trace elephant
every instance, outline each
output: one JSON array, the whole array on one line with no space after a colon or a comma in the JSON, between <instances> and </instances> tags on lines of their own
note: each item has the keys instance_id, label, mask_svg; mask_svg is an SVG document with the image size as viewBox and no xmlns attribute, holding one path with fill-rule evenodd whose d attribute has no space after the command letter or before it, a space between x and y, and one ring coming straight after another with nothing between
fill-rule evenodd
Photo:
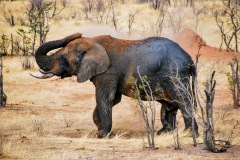
<instances>
[{"instance_id":1,"label":"elephant","mask_svg":"<svg viewBox=\"0 0 240 160\"><path fill-rule=\"evenodd\" d=\"M96 106L93 113L93 120L98 129L96 136L100 138L108 136L112 129L112 107L120 102L123 95L134 98L135 96L132 90L132 77L136 80L137 84L140 84L140 78L139 74L147 77L150 86L153 90L153 95L158 103L162 103L161 119L163 124L163 128L157 132L160 134L164 131L173 130L176 117L176 111L179 109L182 113L186 129L194 129L198 134L198 126L193 115L192 99L182 98L190 95L193 100L195 96L194 82L196 75L196 68L192 59L189 54L185 51L175 42L169 39L162 37L151 37L140 40L125 40L112 37L108 35L102 35L94 37L83 37L81 33L76 33L61 39L47 42L41 45L35 53L35 58L37 63L40 68L41 75L36 75L32 74L35 78L46 79L54 76L58 76L62 78L76 76L78 84L90 80L95 86ZM188 93L181 91L179 92L173 79L177 76L180 80L180 84L187 89ZM47 55L48 52L55 49L59 49L54 54ZM144 93L141 93L142 100L146 100ZM192 122L194 122L194 128L192 128Z\"/></svg>"}]
</instances>

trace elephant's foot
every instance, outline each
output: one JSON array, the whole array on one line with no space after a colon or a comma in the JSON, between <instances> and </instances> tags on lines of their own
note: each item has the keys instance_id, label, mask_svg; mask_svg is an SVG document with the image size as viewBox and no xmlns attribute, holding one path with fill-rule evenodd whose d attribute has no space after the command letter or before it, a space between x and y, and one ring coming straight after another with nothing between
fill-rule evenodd
<instances>
[{"instance_id":1,"label":"elephant's foot","mask_svg":"<svg viewBox=\"0 0 240 160\"><path fill-rule=\"evenodd\" d=\"M106 132L102 130L100 130L96 133L95 137L96 135L96 137L101 139L102 138L109 138L110 139L114 137L114 134L111 132Z\"/></svg>"},{"instance_id":2,"label":"elephant's foot","mask_svg":"<svg viewBox=\"0 0 240 160\"><path fill-rule=\"evenodd\" d=\"M161 129L157 131L157 135L161 135L163 133L172 132L173 130L173 129L168 127L165 127L161 128Z\"/></svg>"},{"instance_id":3,"label":"elephant's foot","mask_svg":"<svg viewBox=\"0 0 240 160\"><path fill-rule=\"evenodd\" d=\"M192 128L185 128L184 130L185 132L189 132L191 135L192 137ZM195 137L198 138L199 137L199 133L196 129L195 131Z\"/></svg>"}]
</instances>

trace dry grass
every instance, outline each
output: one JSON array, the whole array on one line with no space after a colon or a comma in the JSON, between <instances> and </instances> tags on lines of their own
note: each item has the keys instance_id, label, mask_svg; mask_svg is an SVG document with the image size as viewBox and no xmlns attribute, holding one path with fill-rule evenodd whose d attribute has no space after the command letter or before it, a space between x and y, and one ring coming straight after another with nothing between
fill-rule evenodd
<instances>
[{"instance_id":1,"label":"dry grass","mask_svg":"<svg viewBox=\"0 0 240 160\"><path fill-rule=\"evenodd\" d=\"M117 23L118 30L116 32L113 25L111 18L111 10L107 7L103 18L105 23L101 23L96 19L99 18L100 13L98 13L94 10L88 14L88 19L81 9L86 5L82 2L76 1L71 1L64 10L51 21L51 26L49 34L47 38L49 40L57 39L75 32L80 32L84 33L84 36L96 36L100 34L108 34L117 37L131 39L137 39L156 35L154 30L157 26L157 19L160 12L147 6L147 4L136 4L134 0L128 1L123 4L119 3L115 3L115 8ZM195 17L191 7L187 7L179 4L176 6L170 6L166 15L163 30L161 35L173 39L177 39L177 35L172 31L177 28L179 24L177 23L179 16L184 17L181 21L181 27L179 27L179 31L185 28L189 28L194 29L195 23ZM212 46L218 46L220 39L220 35L218 35L218 27L214 24L214 20L210 13L208 14L211 10L211 8L206 8L206 13L201 16L201 20L198 27L199 28L197 32L202 36L207 43ZM5 10L9 10L13 13L16 20L23 19L25 13L20 11L20 15L14 6L18 6L17 10L24 10L27 5L26 2L19 1L11 2L2 2L0 6L4 6ZM17 36L16 32L18 28L22 28L19 23L17 26L11 27L3 22L4 18L0 13L0 20L1 18L0 25L1 27L0 32L4 33L10 36L10 32ZM129 13L133 12L137 12L130 34L129 35L128 28L128 19ZM170 20L167 15L171 15L174 19L174 23L170 25ZM216 36L208 36L213 34ZM198 8L198 3L195 7ZM14 2L14 5L10 4Z\"/></svg>"},{"instance_id":2,"label":"dry grass","mask_svg":"<svg viewBox=\"0 0 240 160\"><path fill-rule=\"evenodd\" d=\"M24 71L18 68L22 65L18 62L18 58L7 58L4 58L5 91L8 96L8 106L0 112L1 123L0 125L4 139L1 153L3 158L44 159L76 159L80 158L85 159L89 158L96 159L103 159L110 157L120 159L154 159L159 158L176 159L181 158L202 159L206 152L202 150L202 134L201 118L197 116L200 130L200 136L197 140L200 145L196 148L192 147L192 139L189 133L183 131L184 127L184 123L180 113L178 114L180 133L180 140L182 151L178 151L174 150L174 141L173 134L165 134L160 136L156 136L156 146L160 148L156 151L146 150L147 142L144 125L139 108L136 107L136 101L124 96L122 102L113 108L113 132L117 135L112 139L96 139L95 134L96 128L92 121L91 116L95 105L93 85L89 82L81 84L76 83L76 78L70 78L62 80L56 78L42 81L34 79L28 75L28 71ZM234 124L239 118L238 113L233 110L229 110L229 99L224 92L225 101L222 101L222 91L227 91L227 87L221 87L216 92L220 91L221 93L216 95L216 100L214 108L215 129L216 139L227 139ZM240 140L239 136L240 128L237 127L233 136L232 142L235 146L229 149L228 153L222 155L224 158L237 156ZM199 69L201 73L212 68L212 64L206 65ZM160 129L161 127L159 114L157 115L156 128ZM209 160L215 156L209 153ZM222 86L228 83L223 79ZM220 77L224 75L225 71L218 76ZM161 110L158 106L157 113ZM72 124L67 126L67 122ZM197 115L200 114L198 110Z\"/></svg>"},{"instance_id":3,"label":"dry grass","mask_svg":"<svg viewBox=\"0 0 240 160\"><path fill-rule=\"evenodd\" d=\"M192 140L188 132L184 132L184 123L180 113L178 114L180 135L180 141L182 150L174 150L174 141L173 134L165 134L160 136L156 136L156 146L160 148L156 150L142 149L147 146L147 142L144 125L139 108L136 107L136 101L124 96L122 102L113 108L113 132L117 135L112 139L96 139L95 136L96 127L92 121L92 112L96 106L95 97L95 87L89 82L78 84L75 77L67 78L63 80L57 78L53 78L46 80L38 80L29 76L29 72L37 72L38 68L35 64L31 70L23 71L18 57L3 57L4 68L4 89L8 97L8 104L6 108L0 110L0 117L1 121L0 126L0 159L101 159L219 159L218 155L202 150L202 124L200 114L200 109L196 114L200 132L200 136L197 140L199 144L197 148L192 147ZM123 5L118 4L116 11L118 20L119 30L116 32L110 22L107 24L96 24L96 20L94 20L95 13L90 13L91 20L86 20L84 14L78 11L82 4L78 1L71 1L71 5L53 20L48 40L54 40L76 32L82 32L84 36L95 36L101 34L108 34L118 37L133 39L146 37L152 35L152 28L159 12L145 6L146 4L138 5L133 0ZM216 69L216 78L217 82L216 93L214 104L214 115L216 139L227 139L232 128L236 121L240 119L238 110L233 110L231 104L232 102L227 80L226 73L231 70L223 56L218 59L200 59L198 80L202 91L203 91L205 82L212 71ZM214 26L212 18L209 17L199 24L199 33L208 44L218 46L218 35L216 26ZM222 159L239 159L240 127L238 126L235 130L232 141L235 146L229 148L227 153L220 154ZM185 16L184 25L193 28L194 22L190 7L178 7L176 10ZM129 36L127 28L127 17L130 11L138 11L136 17L136 21L133 26L131 35ZM0 31L7 34L14 33L20 26L10 27L0 21ZM166 25L162 35L173 38L173 33L170 28ZM159 118L160 107L158 107L156 118L156 129L161 129L160 116ZM15 2L4 2L8 6L12 3L16 6L22 7L21 2L17 1ZM219 52L216 49L204 55L213 55ZM197 52L190 51L191 56ZM169 9L174 11L174 7Z\"/></svg>"}]
</instances>

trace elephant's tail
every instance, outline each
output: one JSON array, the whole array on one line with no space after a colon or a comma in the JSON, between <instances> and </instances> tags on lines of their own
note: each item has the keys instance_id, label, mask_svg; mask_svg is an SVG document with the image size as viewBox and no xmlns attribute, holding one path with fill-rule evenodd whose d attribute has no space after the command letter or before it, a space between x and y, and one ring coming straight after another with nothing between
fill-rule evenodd
<instances>
[{"instance_id":1,"label":"elephant's tail","mask_svg":"<svg viewBox=\"0 0 240 160\"><path fill-rule=\"evenodd\" d=\"M191 65L190 73L192 77L192 88L193 102L194 108L198 107L197 106L196 93L196 82L197 74L196 67L193 63L193 65Z\"/></svg>"}]
</instances>

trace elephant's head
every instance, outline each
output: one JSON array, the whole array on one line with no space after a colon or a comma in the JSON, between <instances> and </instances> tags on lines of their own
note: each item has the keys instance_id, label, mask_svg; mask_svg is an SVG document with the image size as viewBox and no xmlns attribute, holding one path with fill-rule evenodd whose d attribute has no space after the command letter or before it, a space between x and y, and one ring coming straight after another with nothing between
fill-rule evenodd
<instances>
[{"instance_id":1,"label":"elephant's head","mask_svg":"<svg viewBox=\"0 0 240 160\"><path fill-rule=\"evenodd\" d=\"M39 47L35 54L35 58L38 65L41 69L40 71L43 75L39 76L33 75L34 77L43 79L52 77L53 76L59 76L62 78L69 77L73 75L77 75L77 81L82 82L86 81L96 75L105 72L108 68L110 64L107 52L102 46L96 43L90 38L83 38L81 33L77 33L60 40L52 41L46 43ZM58 48L62 48L49 56L46 54L50 51Z\"/></svg>"}]
</instances>

